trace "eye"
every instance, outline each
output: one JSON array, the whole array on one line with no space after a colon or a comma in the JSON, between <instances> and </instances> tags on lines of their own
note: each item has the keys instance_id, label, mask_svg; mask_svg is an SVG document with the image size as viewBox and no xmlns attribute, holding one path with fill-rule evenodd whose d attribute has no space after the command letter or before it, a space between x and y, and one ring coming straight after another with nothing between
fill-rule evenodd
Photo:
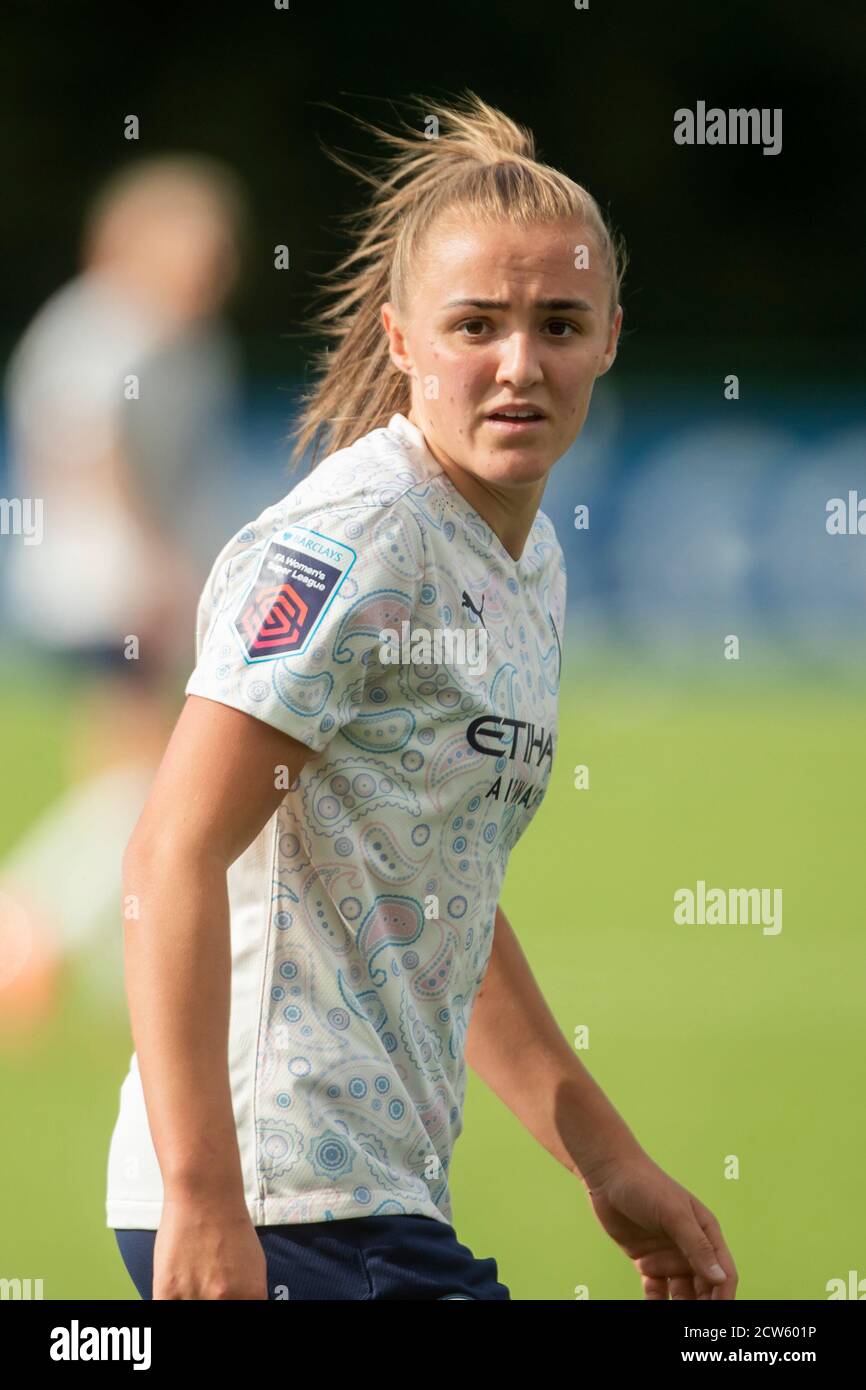
<instances>
[{"instance_id":1,"label":"eye","mask_svg":"<svg viewBox=\"0 0 866 1390\"><path fill-rule=\"evenodd\" d=\"M458 325L458 332L473 325L484 327L487 320L477 318L464 321ZM477 333L469 333L462 336L475 337L479 337L483 334Z\"/></svg>"},{"instance_id":2,"label":"eye","mask_svg":"<svg viewBox=\"0 0 866 1390\"><path fill-rule=\"evenodd\" d=\"M551 320L548 324L548 328L552 325L571 330L572 332L579 333L581 330L578 325L566 320ZM551 336L560 337L566 337L571 335L568 333L555 333Z\"/></svg>"},{"instance_id":3,"label":"eye","mask_svg":"<svg viewBox=\"0 0 866 1390\"><path fill-rule=\"evenodd\" d=\"M481 318L474 318L460 322L456 327L456 331L462 336L470 338L480 338L485 336L484 330L491 326L488 320ZM551 336L562 338L581 333L583 330L581 326L570 321L559 319L548 320L547 329L559 330L551 332Z\"/></svg>"}]
</instances>

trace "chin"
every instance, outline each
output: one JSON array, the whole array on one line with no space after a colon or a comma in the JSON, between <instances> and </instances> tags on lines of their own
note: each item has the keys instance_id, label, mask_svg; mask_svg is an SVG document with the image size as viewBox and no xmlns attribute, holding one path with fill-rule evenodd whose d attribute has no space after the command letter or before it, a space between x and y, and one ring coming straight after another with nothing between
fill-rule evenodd
<instances>
[{"instance_id":1,"label":"chin","mask_svg":"<svg viewBox=\"0 0 866 1390\"><path fill-rule=\"evenodd\" d=\"M555 460L550 455L550 451L513 447L489 451L485 453L478 471L492 482L503 482L522 483L539 481L548 474Z\"/></svg>"}]
</instances>

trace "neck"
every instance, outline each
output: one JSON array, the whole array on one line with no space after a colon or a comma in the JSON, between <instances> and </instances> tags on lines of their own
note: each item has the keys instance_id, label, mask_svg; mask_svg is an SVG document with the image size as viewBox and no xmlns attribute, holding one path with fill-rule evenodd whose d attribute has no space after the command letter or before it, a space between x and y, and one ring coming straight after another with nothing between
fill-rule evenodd
<instances>
[{"instance_id":1,"label":"neck","mask_svg":"<svg viewBox=\"0 0 866 1390\"><path fill-rule=\"evenodd\" d=\"M547 478L503 488L483 479L456 463L425 436L426 447L442 468L456 489L491 528L515 562L520 560L543 497ZM408 418L424 433L422 426L410 411Z\"/></svg>"}]
</instances>

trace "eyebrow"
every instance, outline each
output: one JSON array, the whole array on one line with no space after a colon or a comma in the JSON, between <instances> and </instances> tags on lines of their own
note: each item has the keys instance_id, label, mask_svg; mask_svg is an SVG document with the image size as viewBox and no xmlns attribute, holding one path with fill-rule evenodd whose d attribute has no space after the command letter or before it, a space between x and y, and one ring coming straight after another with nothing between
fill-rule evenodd
<instances>
[{"instance_id":1,"label":"eyebrow","mask_svg":"<svg viewBox=\"0 0 866 1390\"><path fill-rule=\"evenodd\" d=\"M581 312L592 312L592 306L583 299L544 298L535 301L535 307L550 310L571 310ZM497 310L505 310L511 307L508 301L489 299L460 298L446 302L444 308L461 307L472 307L480 309Z\"/></svg>"}]
</instances>

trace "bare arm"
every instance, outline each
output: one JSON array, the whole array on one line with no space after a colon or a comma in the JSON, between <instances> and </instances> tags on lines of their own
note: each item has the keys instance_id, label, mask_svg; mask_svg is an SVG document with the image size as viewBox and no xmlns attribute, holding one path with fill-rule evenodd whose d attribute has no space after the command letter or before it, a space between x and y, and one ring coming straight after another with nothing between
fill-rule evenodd
<instances>
[{"instance_id":1,"label":"bare arm","mask_svg":"<svg viewBox=\"0 0 866 1390\"><path fill-rule=\"evenodd\" d=\"M583 1182L595 1214L604 1229L634 1263L641 1276L646 1299L695 1298L733 1299L739 1277L715 1215L691 1192L666 1174L648 1155L575 1054L554 1020L504 913L497 907L492 951L480 992L476 997L467 1035L466 1060L549 1152Z\"/></svg>"},{"instance_id":2,"label":"bare arm","mask_svg":"<svg viewBox=\"0 0 866 1390\"><path fill-rule=\"evenodd\" d=\"M501 908L497 905L493 948L471 1015L465 1054L468 1064L503 1101L545 1149L586 1184L619 1155L641 1152L638 1141L574 1052L558 1026L531 971L518 940Z\"/></svg>"},{"instance_id":3,"label":"bare arm","mask_svg":"<svg viewBox=\"0 0 866 1390\"><path fill-rule=\"evenodd\" d=\"M229 1085L230 939L226 872L271 817L286 794L286 776L277 777L277 768L287 768L290 782L313 752L309 748L252 716L210 700L189 696L171 737L146 805L127 847L123 867L124 902L137 905L138 916L124 920L127 999L149 1123L163 1179L166 1212L177 1206L199 1223L223 1225L228 1217L253 1234L244 1200L242 1173ZM162 1294L194 1298L201 1293Z\"/></svg>"}]
</instances>

